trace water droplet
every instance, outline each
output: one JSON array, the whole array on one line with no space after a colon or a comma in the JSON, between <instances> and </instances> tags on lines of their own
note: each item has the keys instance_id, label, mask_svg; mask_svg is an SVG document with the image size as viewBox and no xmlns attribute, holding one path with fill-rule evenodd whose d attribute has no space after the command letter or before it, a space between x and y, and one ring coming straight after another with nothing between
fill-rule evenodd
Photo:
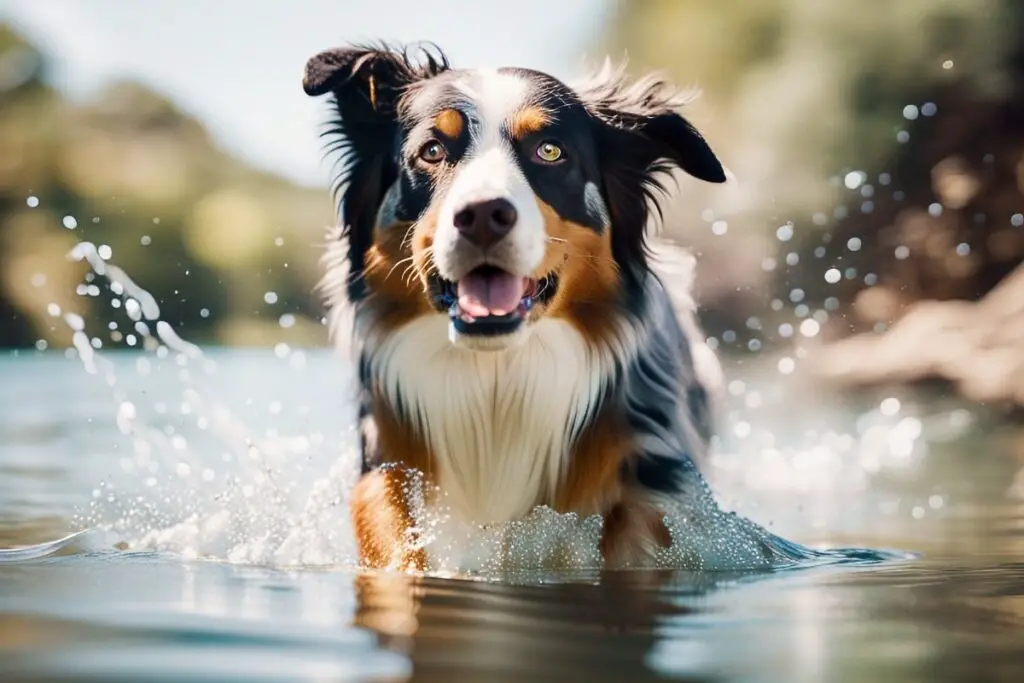
<instances>
[{"instance_id":1,"label":"water droplet","mask_svg":"<svg viewBox=\"0 0 1024 683\"><path fill-rule=\"evenodd\" d=\"M933 116L937 111L937 107L935 103L931 102L927 102L922 105L921 110L921 114L927 117Z\"/></svg>"},{"instance_id":2,"label":"water droplet","mask_svg":"<svg viewBox=\"0 0 1024 683\"><path fill-rule=\"evenodd\" d=\"M919 506L915 506L912 510L912 516L916 519L922 519L925 515L925 509Z\"/></svg>"},{"instance_id":3,"label":"water droplet","mask_svg":"<svg viewBox=\"0 0 1024 683\"><path fill-rule=\"evenodd\" d=\"M935 217L939 217L943 212L943 206L939 203L931 203L928 207L928 212L931 216Z\"/></svg>"},{"instance_id":4,"label":"water droplet","mask_svg":"<svg viewBox=\"0 0 1024 683\"><path fill-rule=\"evenodd\" d=\"M790 357L784 357L778 361L777 366L779 372L785 375L792 374L795 369L795 361Z\"/></svg>"},{"instance_id":5,"label":"water droplet","mask_svg":"<svg viewBox=\"0 0 1024 683\"><path fill-rule=\"evenodd\" d=\"M1011 216L1011 224L1015 227L1019 227L1024 226L1024 214L1016 213Z\"/></svg>"},{"instance_id":6,"label":"water droplet","mask_svg":"<svg viewBox=\"0 0 1024 683\"><path fill-rule=\"evenodd\" d=\"M287 329L291 328L296 324L296 319L294 315L289 313L281 315L279 319L279 324L281 328Z\"/></svg>"},{"instance_id":7,"label":"water droplet","mask_svg":"<svg viewBox=\"0 0 1024 683\"><path fill-rule=\"evenodd\" d=\"M824 300L825 309L829 311L833 311L838 310L839 306L839 302L838 298L834 297L829 297Z\"/></svg>"},{"instance_id":8,"label":"water droplet","mask_svg":"<svg viewBox=\"0 0 1024 683\"><path fill-rule=\"evenodd\" d=\"M71 230L75 229L78 225L77 220L73 216L67 215L63 217L62 222L63 226L68 229Z\"/></svg>"},{"instance_id":9,"label":"water droplet","mask_svg":"<svg viewBox=\"0 0 1024 683\"><path fill-rule=\"evenodd\" d=\"M894 397L890 397L883 400L880 404L879 411L886 416L894 416L900 411L901 405L900 400Z\"/></svg>"},{"instance_id":10,"label":"water droplet","mask_svg":"<svg viewBox=\"0 0 1024 683\"><path fill-rule=\"evenodd\" d=\"M275 345L274 349L274 353L276 357L281 359L285 358L288 354L290 350L288 344L282 342Z\"/></svg>"},{"instance_id":11,"label":"water droplet","mask_svg":"<svg viewBox=\"0 0 1024 683\"><path fill-rule=\"evenodd\" d=\"M934 510L937 510L942 508L944 504L943 496L937 494L933 494L928 498L929 507Z\"/></svg>"},{"instance_id":12,"label":"water droplet","mask_svg":"<svg viewBox=\"0 0 1024 683\"><path fill-rule=\"evenodd\" d=\"M786 255L786 262L788 266L794 266L798 265L799 261L799 256L796 252L792 252Z\"/></svg>"},{"instance_id":13,"label":"water droplet","mask_svg":"<svg viewBox=\"0 0 1024 683\"><path fill-rule=\"evenodd\" d=\"M105 260L109 260L112 256L112 248L108 245L105 244L98 247L97 252L100 257Z\"/></svg>"},{"instance_id":14,"label":"water droplet","mask_svg":"<svg viewBox=\"0 0 1024 683\"><path fill-rule=\"evenodd\" d=\"M841 274L838 268L831 268L825 272L824 277L827 283L831 284L835 284L839 282L841 278Z\"/></svg>"},{"instance_id":15,"label":"water droplet","mask_svg":"<svg viewBox=\"0 0 1024 683\"><path fill-rule=\"evenodd\" d=\"M895 258L899 260L903 260L909 257L910 251L908 247L904 245L900 245L894 250L894 254Z\"/></svg>"},{"instance_id":16,"label":"water droplet","mask_svg":"<svg viewBox=\"0 0 1024 683\"><path fill-rule=\"evenodd\" d=\"M199 311L201 318L209 318L210 314L210 313L209 309L204 307Z\"/></svg>"},{"instance_id":17,"label":"water droplet","mask_svg":"<svg viewBox=\"0 0 1024 683\"><path fill-rule=\"evenodd\" d=\"M867 273L864 278L864 283L869 286L876 285L878 280L878 276L874 273Z\"/></svg>"},{"instance_id":18,"label":"water droplet","mask_svg":"<svg viewBox=\"0 0 1024 683\"><path fill-rule=\"evenodd\" d=\"M38 207L40 202L38 197L34 196L29 196L26 200L27 207L34 208Z\"/></svg>"},{"instance_id":19,"label":"water droplet","mask_svg":"<svg viewBox=\"0 0 1024 683\"><path fill-rule=\"evenodd\" d=\"M269 291L264 294L263 300L264 298L265 303L271 305L277 303L278 299L278 295L273 291Z\"/></svg>"},{"instance_id":20,"label":"water droplet","mask_svg":"<svg viewBox=\"0 0 1024 683\"><path fill-rule=\"evenodd\" d=\"M712 223L711 229L714 234L720 236L726 234L728 229L728 225L726 221L722 220L717 220Z\"/></svg>"},{"instance_id":21,"label":"water droplet","mask_svg":"<svg viewBox=\"0 0 1024 683\"><path fill-rule=\"evenodd\" d=\"M970 253L971 249L969 244L965 243L959 243L956 248L956 253L960 256L966 256Z\"/></svg>"},{"instance_id":22,"label":"water droplet","mask_svg":"<svg viewBox=\"0 0 1024 683\"><path fill-rule=\"evenodd\" d=\"M919 115L919 109L916 105L912 104L907 104L903 109L902 113L904 118L908 120L916 120Z\"/></svg>"},{"instance_id":23,"label":"water droplet","mask_svg":"<svg viewBox=\"0 0 1024 683\"><path fill-rule=\"evenodd\" d=\"M953 60L947 59L942 62L942 68L945 70L949 70L953 69L954 65L954 64Z\"/></svg>"},{"instance_id":24,"label":"water droplet","mask_svg":"<svg viewBox=\"0 0 1024 683\"><path fill-rule=\"evenodd\" d=\"M853 252L859 251L862 246L862 242L860 238L856 237L853 237L848 240L847 245L847 249Z\"/></svg>"},{"instance_id":25,"label":"water droplet","mask_svg":"<svg viewBox=\"0 0 1024 683\"><path fill-rule=\"evenodd\" d=\"M47 341L43 339L40 339L35 342L35 348L39 351L45 351L48 347Z\"/></svg>"},{"instance_id":26,"label":"water droplet","mask_svg":"<svg viewBox=\"0 0 1024 683\"><path fill-rule=\"evenodd\" d=\"M770 272L776 269L777 263L775 259L770 257L767 257L762 260L761 266L763 271Z\"/></svg>"},{"instance_id":27,"label":"water droplet","mask_svg":"<svg viewBox=\"0 0 1024 683\"><path fill-rule=\"evenodd\" d=\"M151 245L152 241L152 238L148 235L143 235L140 239L140 244L143 246L147 246Z\"/></svg>"},{"instance_id":28,"label":"water droplet","mask_svg":"<svg viewBox=\"0 0 1024 683\"><path fill-rule=\"evenodd\" d=\"M805 291L799 288L796 288L790 291L789 298L792 303L797 303L803 300L805 296Z\"/></svg>"},{"instance_id":29,"label":"water droplet","mask_svg":"<svg viewBox=\"0 0 1024 683\"><path fill-rule=\"evenodd\" d=\"M787 223L778 227L776 235L779 240L785 242L793 238L794 231L792 223Z\"/></svg>"},{"instance_id":30,"label":"water droplet","mask_svg":"<svg viewBox=\"0 0 1024 683\"><path fill-rule=\"evenodd\" d=\"M811 338L818 334L820 330L820 324L812 318L808 318L801 323L800 328L800 332L804 337Z\"/></svg>"},{"instance_id":31,"label":"water droplet","mask_svg":"<svg viewBox=\"0 0 1024 683\"><path fill-rule=\"evenodd\" d=\"M792 325L788 323L784 323L779 326L778 330L781 337L785 338L789 338L793 335L794 329Z\"/></svg>"},{"instance_id":32,"label":"water droplet","mask_svg":"<svg viewBox=\"0 0 1024 683\"><path fill-rule=\"evenodd\" d=\"M904 144L908 142L910 138L909 131L902 130L897 133L896 138L899 143Z\"/></svg>"},{"instance_id":33,"label":"water droplet","mask_svg":"<svg viewBox=\"0 0 1024 683\"><path fill-rule=\"evenodd\" d=\"M844 184L847 189L854 190L858 188L866 179L866 174L861 171L850 171L844 177Z\"/></svg>"}]
</instances>

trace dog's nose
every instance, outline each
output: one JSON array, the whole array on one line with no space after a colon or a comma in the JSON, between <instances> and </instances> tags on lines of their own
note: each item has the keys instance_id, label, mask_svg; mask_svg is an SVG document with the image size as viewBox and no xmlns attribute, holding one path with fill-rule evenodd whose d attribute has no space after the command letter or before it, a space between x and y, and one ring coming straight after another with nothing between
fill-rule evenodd
<instances>
[{"instance_id":1,"label":"dog's nose","mask_svg":"<svg viewBox=\"0 0 1024 683\"><path fill-rule=\"evenodd\" d=\"M485 249L497 242L513 228L517 219L517 212L514 206L506 199L499 198L468 204L454 215L454 225L464 238L480 248Z\"/></svg>"}]
</instances>

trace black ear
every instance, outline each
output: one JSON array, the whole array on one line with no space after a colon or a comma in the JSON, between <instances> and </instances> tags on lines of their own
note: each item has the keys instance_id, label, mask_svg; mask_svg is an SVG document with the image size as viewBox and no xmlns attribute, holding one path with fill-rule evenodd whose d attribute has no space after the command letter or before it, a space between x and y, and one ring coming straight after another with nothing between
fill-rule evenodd
<instances>
[{"instance_id":1,"label":"black ear","mask_svg":"<svg viewBox=\"0 0 1024 683\"><path fill-rule=\"evenodd\" d=\"M626 81L624 66L614 67L607 61L600 71L577 89L582 100L595 117L619 134L628 137L637 160L646 159L649 166L664 158L697 179L713 183L722 183L727 179L724 169L709 145L696 128L678 111L692 99L692 95L678 90L656 75L651 75L633 82Z\"/></svg>"},{"instance_id":2,"label":"black ear","mask_svg":"<svg viewBox=\"0 0 1024 683\"><path fill-rule=\"evenodd\" d=\"M624 66L614 67L607 61L599 72L575 89L593 118L598 142L603 188L612 223L611 236L613 254L635 305L642 306L645 279L649 273L645 233L651 208L660 214L659 193L663 188L659 176L676 167L705 182L721 183L727 179L724 169L705 139L678 111L691 98L653 75L632 83L626 80Z\"/></svg>"},{"instance_id":3,"label":"black ear","mask_svg":"<svg viewBox=\"0 0 1024 683\"><path fill-rule=\"evenodd\" d=\"M408 50L397 50L382 46L337 48L318 53L307 62L302 87L309 96L331 95L335 115L324 135L329 138L328 153L341 154L333 186L342 223L342 233L349 240L349 298L358 301L364 294L362 275L365 253L372 243L376 215L387 189L397 180L399 132L398 109L402 95L415 83L434 76L449 68L447 60L439 49L418 51L419 60L414 62Z\"/></svg>"}]
</instances>

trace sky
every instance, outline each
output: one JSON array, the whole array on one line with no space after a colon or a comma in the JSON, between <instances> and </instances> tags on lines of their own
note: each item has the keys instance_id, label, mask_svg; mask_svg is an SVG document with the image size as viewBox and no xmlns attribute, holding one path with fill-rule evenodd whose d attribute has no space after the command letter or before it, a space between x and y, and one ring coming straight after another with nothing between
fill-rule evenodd
<instances>
[{"instance_id":1,"label":"sky","mask_svg":"<svg viewBox=\"0 0 1024 683\"><path fill-rule=\"evenodd\" d=\"M261 167L305 185L321 186L327 184L329 162L324 160L319 134L326 116L326 102L305 96L300 87L305 60L321 50L354 41L387 40L401 42L429 40L441 45L455 66L490 67L513 65L540 69L567 79L604 56L590 52L603 31L612 0L300 0L0 0L0 21L9 22L53 58L53 85L75 98L94 98L105 84L124 77L139 80L174 100L183 110L200 119L223 147Z\"/></svg>"}]
</instances>

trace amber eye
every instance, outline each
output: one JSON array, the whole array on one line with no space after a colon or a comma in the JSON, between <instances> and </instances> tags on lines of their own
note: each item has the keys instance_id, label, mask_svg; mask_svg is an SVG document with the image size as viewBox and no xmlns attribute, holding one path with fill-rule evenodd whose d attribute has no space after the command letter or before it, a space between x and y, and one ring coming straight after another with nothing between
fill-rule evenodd
<instances>
[{"instance_id":1,"label":"amber eye","mask_svg":"<svg viewBox=\"0 0 1024 683\"><path fill-rule=\"evenodd\" d=\"M550 142L543 142L538 147L536 151L537 157L543 161L550 163L556 162L561 159L563 155L563 151L557 144Z\"/></svg>"},{"instance_id":2,"label":"amber eye","mask_svg":"<svg viewBox=\"0 0 1024 683\"><path fill-rule=\"evenodd\" d=\"M435 164L443 161L446 157L446 150L438 141L432 140L424 145L419 152L419 158L425 162L431 164Z\"/></svg>"}]
</instances>

